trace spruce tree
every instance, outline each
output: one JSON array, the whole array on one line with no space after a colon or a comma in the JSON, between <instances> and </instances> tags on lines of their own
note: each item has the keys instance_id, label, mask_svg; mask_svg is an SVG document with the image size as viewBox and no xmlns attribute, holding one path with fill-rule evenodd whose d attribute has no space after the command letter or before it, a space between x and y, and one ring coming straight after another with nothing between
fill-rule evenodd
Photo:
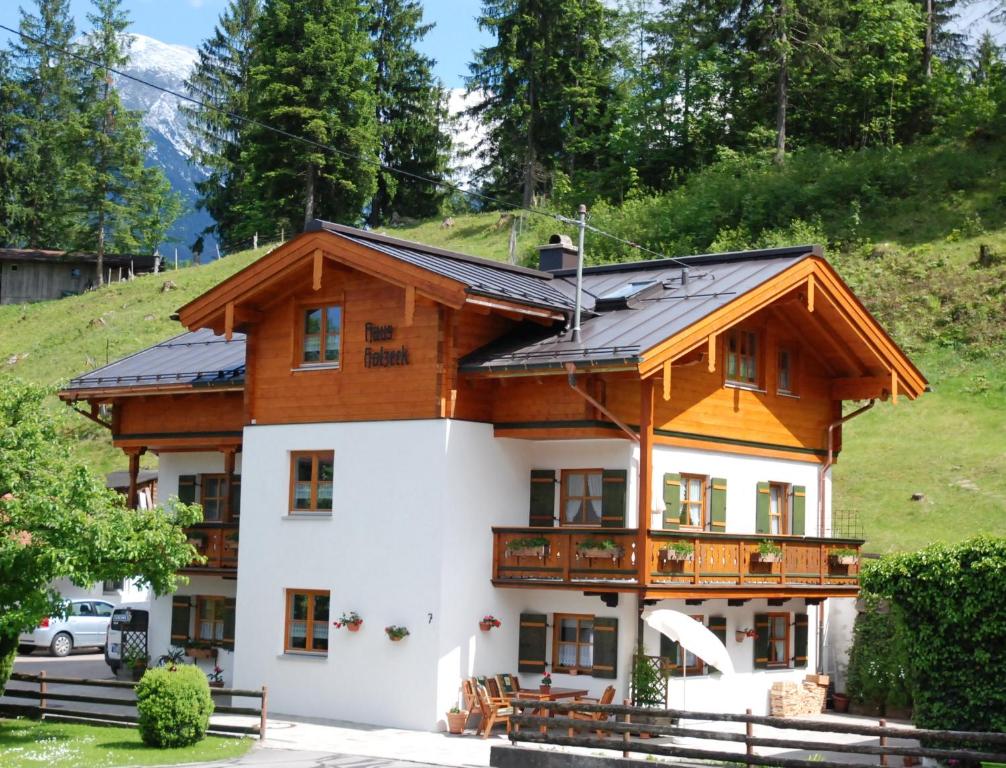
<instances>
[{"instance_id":1,"label":"spruce tree","mask_svg":"<svg viewBox=\"0 0 1006 768\"><path fill-rule=\"evenodd\" d=\"M119 0L93 0L95 12L87 16L93 27L86 41L86 57L95 63L85 90L86 102L75 141L77 160L67 177L75 191L77 205L82 214L76 233L76 248L96 252L96 284L102 285L105 252L130 252L142 246L149 249L162 238L178 210L178 204L159 170L144 167L147 144L138 113L124 109L113 83L113 70L121 68L128 60L129 37L124 34L129 23Z\"/></svg>"},{"instance_id":2,"label":"spruce tree","mask_svg":"<svg viewBox=\"0 0 1006 768\"><path fill-rule=\"evenodd\" d=\"M254 39L248 103L249 115L259 122L286 131L288 137L254 124L247 124L241 136L241 161L247 184L243 185L239 207L242 227L230 235L248 239L256 231L296 230L317 216L352 223L357 221L375 192L379 141L374 90L374 66L367 26L367 7L359 0L266 0ZM303 137L324 146L312 146L292 137Z\"/></svg>"},{"instance_id":3,"label":"spruce tree","mask_svg":"<svg viewBox=\"0 0 1006 768\"><path fill-rule=\"evenodd\" d=\"M20 214L20 175L18 165L20 159L16 137L17 119L17 110L21 103L21 95L17 84L12 75L10 56L7 50L0 50L0 245L13 245Z\"/></svg>"},{"instance_id":4,"label":"spruce tree","mask_svg":"<svg viewBox=\"0 0 1006 768\"><path fill-rule=\"evenodd\" d=\"M435 61L417 51L416 45L434 25L422 23L422 8L418 0L374 0L371 12L370 28L376 71L374 89L377 100L376 117L380 133L380 158L383 165L429 178L442 179L446 173L452 142L446 130L448 119L446 92L432 72ZM394 212L411 217L429 217L436 214L445 194L442 188L381 169L377 176L377 190L370 202L367 220L373 227L387 221Z\"/></svg>"},{"instance_id":5,"label":"spruce tree","mask_svg":"<svg viewBox=\"0 0 1006 768\"><path fill-rule=\"evenodd\" d=\"M196 184L200 204L215 221L211 228L226 251L236 242L232 234L236 228L237 206L245 179L240 158L240 123L229 115L246 116L252 46L255 25L261 11L261 0L231 0L220 17L212 35L199 46L197 64L185 85L191 96L215 108L196 106L182 106L196 137L190 148L193 162L207 170L209 176Z\"/></svg>"}]
</instances>

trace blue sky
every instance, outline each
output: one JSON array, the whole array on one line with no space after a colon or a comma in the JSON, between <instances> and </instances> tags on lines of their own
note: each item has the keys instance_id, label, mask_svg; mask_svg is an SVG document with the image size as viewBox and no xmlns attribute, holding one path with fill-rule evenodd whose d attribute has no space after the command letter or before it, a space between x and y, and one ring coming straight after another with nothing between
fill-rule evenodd
<instances>
[{"instance_id":1,"label":"blue sky","mask_svg":"<svg viewBox=\"0 0 1006 768\"><path fill-rule=\"evenodd\" d=\"M425 18L437 24L423 42L422 49L437 60L436 72L447 87L461 87L473 50L485 44L489 38L478 30L475 18L481 6L480 0L424 0ZM209 36L218 17L227 4L227 0L124 0L123 7L128 11L133 23L131 31L146 35L165 42L197 47L201 40ZM0 23L16 28L19 16L15 9L20 3L16 0L0 0ZM91 6L89 0L72 0L71 6L80 29L86 27L86 16ZM20 0L27 6L31 0Z\"/></svg>"}]
</instances>

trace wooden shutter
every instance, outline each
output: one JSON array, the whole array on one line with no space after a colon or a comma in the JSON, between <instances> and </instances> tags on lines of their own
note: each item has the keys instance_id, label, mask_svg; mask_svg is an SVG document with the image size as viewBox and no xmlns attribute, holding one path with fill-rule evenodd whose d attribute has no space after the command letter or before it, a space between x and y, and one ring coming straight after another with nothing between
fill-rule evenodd
<instances>
[{"instance_id":1,"label":"wooden shutter","mask_svg":"<svg viewBox=\"0 0 1006 768\"><path fill-rule=\"evenodd\" d=\"M756 633L753 644L754 664L754 669L764 669L768 667L769 642L769 619L768 614L761 614L759 613L754 615L755 621L754 628Z\"/></svg>"},{"instance_id":2,"label":"wooden shutter","mask_svg":"<svg viewBox=\"0 0 1006 768\"><path fill-rule=\"evenodd\" d=\"M759 482L757 485L756 508L756 533L764 533L766 534L770 532L770 483L766 482Z\"/></svg>"},{"instance_id":3,"label":"wooden shutter","mask_svg":"<svg viewBox=\"0 0 1006 768\"><path fill-rule=\"evenodd\" d=\"M189 504L195 503L197 499L197 475L181 475L178 479L178 491L177 495L179 500L184 503Z\"/></svg>"},{"instance_id":4,"label":"wooden shutter","mask_svg":"<svg viewBox=\"0 0 1006 768\"><path fill-rule=\"evenodd\" d=\"M726 618L722 616L710 616L708 620L708 629L726 646L727 631ZM706 670L716 670L716 668L706 666Z\"/></svg>"},{"instance_id":5,"label":"wooden shutter","mask_svg":"<svg viewBox=\"0 0 1006 768\"><path fill-rule=\"evenodd\" d=\"M663 526L664 530L680 528L681 506L681 478L679 473L665 473L663 477L663 499L665 507L663 518Z\"/></svg>"},{"instance_id":6,"label":"wooden shutter","mask_svg":"<svg viewBox=\"0 0 1006 768\"><path fill-rule=\"evenodd\" d=\"M609 470L605 469L602 474L602 509L601 526L605 528L625 528L626 505L627 470ZM648 521L643 521L646 527L648 527Z\"/></svg>"},{"instance_id":7,"label":"wooden shutter","mask_svg":"<svg viewBox=\"0 0 1006 768\"><path fill-rule=\"evenodd\" d=\"M680 644L661 633L660 638L660 655L663 660L663 666L665 671L671 676L678 677L682 676L683 670L679 662L679 658Z\"/></svg>"},{"instance_id":8,"label":"wooden shutter","mask_svg":"<svg viewBox=\"0 0 1006 768\"><path fill-rule=\"evenodd\" d=\"M520 618L518 648L518 672L526 672L543 673L546 665L546 628L547 616L543 614L521 613Z\"/></svg>"},{"instance_id":9,"label":"wooden shutter","mask_svg":"<svg viewBox=\"0 0 1006 768\"><path fill-rule=\"evenodd\" d=\"M192 599L187 596L176 596L173 597L172 604L171 627L170 631L172 644L179 645L190 639L190 620L192 605Z\"/></svg>"},{"instance_id":10,"label":"wooden shutter","mask_svg":"<svg viewBox=\"0 0 1006 768\"><path fill-rule=\"evenodd\" d=\"M236 610L236 599L227 597L224 601L223 628L223 647L233 651L234 645Z\"/></svg>"},{"instance_id":11,"label":"wooden shutter","mask_svg":"<svg viewBox=\"0 0 1006 768\"><path fill-rule=\"evenodd\" d=\"M793 666L797 668L806 668L808 664L808 635L809 631L808 616L805 612L795 615L794 640L794 662Z\"/></svg>"},{"instance_id":12,"label":"wooden shutter","mask_svg":"<svg viewBox=\"0 0 1006 768\"><path fill-rule=\"evenodd\" d=\"M618 619L611 617L595 617L593 624L594 639L593 646L593 663L592 676L599 678L615 679L617 675L618 629Z\"/></svg>"},{"instance_id":13,"label":"wooden shutter","mask_svg":"<svg viewBox=\"0 0 1006 768\"><path fill-rule=\"evenodd\" d=\"M710 514L711 530L714 532L725 532L726 528L726 506L727 480L724 478L712 478L711 482L710 497Z\"/></svg>"},{"instance_id":14,"label":"wooden shutter","mask_svg":"<svg viewBox=\"0 0 1006 768\"><path fill-rule=\"evenodd\" d=\"M792 486L792 516L791 531L793 535L805 535L806 501L806 486Z\"/></svg>"},{"instance_id":15,"label":"wooden shutter","mask_svg":"<svg viewBox=\"0 0 1006 768\"><path fill-rule=\"evenodd\" d=\"M231 520L236 520L240 515L241 481L241 475L235 475L231 484L230 497Z\"/></svg>"},{"instance_id":16,"label":"wooden shutter","mask_svg":"<svg viewBox=\"0 0 1006 768\"><path fill-rule=\"evenodd\" d=\"M530 476L530 498L529 525L533 527L553 527L555 523L554 517L555 495L555 470L532 469Z\"/></svg>"}]
</instances>

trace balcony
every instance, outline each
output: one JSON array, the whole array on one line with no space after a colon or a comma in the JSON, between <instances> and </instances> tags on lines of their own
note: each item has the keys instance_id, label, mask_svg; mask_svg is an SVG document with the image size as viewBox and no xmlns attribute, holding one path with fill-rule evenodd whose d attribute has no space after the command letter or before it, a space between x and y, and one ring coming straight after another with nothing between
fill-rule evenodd
<instances>
[{"instance_id":1,"label":"balcony","mask_svg":"<svg viewBox=\"0 0 1006 768\"><path fill-rule=\"evenodd\" d=\"M238 524L218 524L208 523L185 529L189 542L206 561L202 563L193 562L183 572L194 573L236 573L238 558Z\"/></svg>"},{"instance_id":2,"label":"balcony","mask_svg":"<svg viewBox=\"0 0 1006 768\"><path fill-rule=\"evenodd\" d=\"M504 587L545 587L612 592L641 592L645 598L710 596L715 597L822 597L855 595L858 588L860 540L854 539L652 530L646 532L645 552L640 553L636 529L562 528L494 528L493 584ZM643 583L639 581L639 556L646 565Z\"/></svg>"}]
</instances>

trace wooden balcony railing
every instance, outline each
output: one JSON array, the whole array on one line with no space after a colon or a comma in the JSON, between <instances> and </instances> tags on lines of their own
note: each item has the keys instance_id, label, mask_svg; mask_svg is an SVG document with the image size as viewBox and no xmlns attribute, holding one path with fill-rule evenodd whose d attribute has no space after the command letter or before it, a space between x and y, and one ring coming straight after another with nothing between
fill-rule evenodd
<instances>
[{"instance_id":1,"label":"wooden balcony railing","mask_svg":"<svg viewBox=\"0 0 1006 768\"><path fill-rule=\"evenodd\" d=\"M194 562L185 570L200 571L236 571L238 559L238 524L214 524L210 523L185 529L189 541L201 556L207 558L205 563Z\"/></svg>"},{"instance_id":2,"label":"wooden balcony railing","mask_svg":"<svg viewBox=\"0 0 1006 768\"><path fill-rule=\"evenodd\" d=\"M753 589L778 587L825 586L848 590L858 585L860 540L849 539L653 530L647 532L645 552L639 553L635 529L562 528L494 528L493 582L503 586L569 586L588 590L591 584L601 584L606 588L680 589L687 587L710 590L733 586ZM644 585L639 583L638 559L641 555L646 563ZM760 553L767 541L773 544L777 552Z\"/></svg>"}]
</instances>

